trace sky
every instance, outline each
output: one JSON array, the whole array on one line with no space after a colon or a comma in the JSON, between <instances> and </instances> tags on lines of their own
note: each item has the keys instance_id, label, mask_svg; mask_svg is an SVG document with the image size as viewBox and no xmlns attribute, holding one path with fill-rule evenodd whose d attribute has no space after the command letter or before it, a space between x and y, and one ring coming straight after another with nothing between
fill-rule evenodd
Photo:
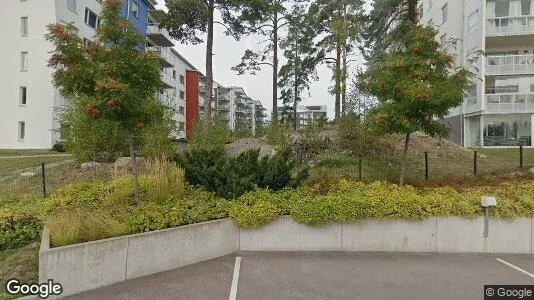
<instances>
[{"instance_id":1,"label":"sky","mask_svg":"<svg viewBox=\"0 0 534 300\"><path fill-rule=\"evenodd\" d=\"M224 86L239 86L243 87L248 96L255 100L259 100L267 110L269 117L272 109L272 68L268 66L254 75L245 74L239 75L230 69L240 63L242 56L246 49L257 50L262 49L264 45L258 44L262 37L247 37L237 41L232 38L225 35L224 32L225 28L221 25L215 23L214 42L214 58L213 63L214 81ZM332 84L332 70L325 65L321 65L316 69L320 80L312 82L309 93L302 94L303 100L299 105L326 105L328 109L328 117L333 120L334 114L334 96L328 92L329 88ZM205 62L206 44L202 43L195 45L187 45L174 41L176 46L174 48L181 54L201 72L205 74ZM349 74L353 73L357 67L363 65L363 60L359 54L349 58L356 61L349 63ZM166 10L163 0L159 0L158 8ZM280 53L280 66L286 61ZM279 106L283 105L279 102Z\"/></svg>"}]
</instances>

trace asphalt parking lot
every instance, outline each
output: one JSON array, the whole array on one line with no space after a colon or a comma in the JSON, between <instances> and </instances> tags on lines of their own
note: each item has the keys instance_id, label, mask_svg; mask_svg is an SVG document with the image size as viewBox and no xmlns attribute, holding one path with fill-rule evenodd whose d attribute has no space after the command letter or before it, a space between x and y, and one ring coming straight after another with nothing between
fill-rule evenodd
<instances>
[{"instance_id":1,"label":"asphalt parking lot","mask_svg":"<svg viewBox=\"0 0 534 300\"><path fill-rule=\"evenodd\" d=\"M73 296L67 299L235 299L266 299L466 299L484 299L483 285L525 285L534 284L534 256L527 255L450 254L356 253L327 253L241 252L197 264L149 276L131 280L96 290Z\"/></svg>"}]
</instances>

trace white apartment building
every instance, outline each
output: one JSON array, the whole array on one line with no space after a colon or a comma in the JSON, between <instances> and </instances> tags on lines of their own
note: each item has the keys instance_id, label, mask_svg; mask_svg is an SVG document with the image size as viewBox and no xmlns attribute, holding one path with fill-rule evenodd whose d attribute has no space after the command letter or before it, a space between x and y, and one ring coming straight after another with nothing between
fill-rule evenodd
<instances>
[{"instance_id":1,"label":"white apartment building","mask_svg":"<svg viewBox=\"0 0 534 300\"><path fill-rule=\"evenodd\" d=\"M0 129L0 149L49 149L60 137L55 131L59 126L57 109L66 103L51 82L53 70L47 66L53 47L44 37L47 32L46 25L54 23L72 23L77 29L78 35L88 42L93 40L99 21L102 5L100 0L3 0L0 6L0 31L6 42L0 49L0 57L2 64L0 71ZM141 34L146 34L147 44L146 50L158 52L161 56L162 80L167 85L157 98L175 110L174 118L177 123L178 130L172 138L184 138L185 110L185 69L196 69L177 52L172 49L173 44L172 40L166 31L157 27L163 12L154 9L157 4L156 0L125 0L122 14L133 23Z\"/></svg>"},{"instance_id":2,"label":"white apartment building","mask_svg":"<svg viewBox=\"0 0 534 300\"><path fill-rule=\"evenodd\" d=\"M420 23L431 25L439 30L438 37L443 47L457 56L456 63L475 72L478 79L468 94L462 106L452 110L445 121L450 129L450 138L457 143L467 147L509 147L521 144L532 147L532 134L534 130L534 4L532 0L421 0L419 3ZM449 38L458 41L455 50L449 42Z\"/></svg>"},{"instance_id":3,"label":"white apartment building","mask_svg":"<svg viewBox=\"0 0 534 300\"><path fill-rule=\"evenodd\" d=\"M320 120L328 121L327 114L327 106L302 106L298 105L297 108L297 123L300 128L307 126L311 121L316 122ZM294 122L292 121L293 111L293 107L286 107L282 106L277 108L278 114L284 116L282 117L287 117L289 122Z\"/></svg>"}]
</instances>

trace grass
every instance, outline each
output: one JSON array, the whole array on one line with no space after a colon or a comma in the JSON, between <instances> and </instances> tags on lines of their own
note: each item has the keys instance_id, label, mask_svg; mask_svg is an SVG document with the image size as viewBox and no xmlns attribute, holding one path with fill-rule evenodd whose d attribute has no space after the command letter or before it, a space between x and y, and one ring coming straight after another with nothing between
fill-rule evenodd
<instances>
[{"instance_id":1,"label":"grass","mask_svg":"<svg viewBox=\"0 0 534 300\"><path fill-rule=\"evenodd\" d=\"M32 282L38 282L39 248L39 243L34 243L19 249L0 251L0 282L2 283L2 287L0 290L0 299L12 299L16 297L8 295L4 286L8 279L15 278L19 279L23 282L31 283Z\"/></svg>"},{"instance_id":2,"label":"grass","mask_svg":"<svg viewBox=\"0 0 534 300\"><path fill-rule=\"evenodd\" d=\"M43 155L51 155L66 154L50 150L44 149L30 149L26 150L8 149L0 149L0 157L15 156L22 156Z\"/></svg>"},{"instance_id":3,"label":"grass","mask_svg":"<svg viewBox=\"0 0 534 300\"><path fill-rule=\"evenodd\" d=\"M5 158L0 158L0 176L5 175L24 169L34 167L39 167L42 162L48 163L52 163L66 160L67 158L64 156L51 156L49 157L25 157L19 158L15 157Z\"/></svg>"},{"instance_id":4,"label":"grass","mask_svg":"<svg viewBox=\"0 0 534 300\"><path fill-rule=\"evenodd\" d=\"M408 158L406 182L412 185L438 184L445 185L452 180L473 179L473 157L468 156L448 157L429 157L429 181L425 181L425 174L424 153L419 156L413 156ZM478 178L489 180L493 177L497 177L521 171L527 171L534 166L534 149L524 149L524 170L519 169L519 149L478 149L479 156L477 170ZM319 163L310 169L310 182L322 181L327 178L332 180L343 179L358 180L358 159L347 155L326 155L319 158ZM401 156L392 157L366 157L362 159L362 181L369 182L378 180L398 183Z\"/></svg>"}]
</instances>

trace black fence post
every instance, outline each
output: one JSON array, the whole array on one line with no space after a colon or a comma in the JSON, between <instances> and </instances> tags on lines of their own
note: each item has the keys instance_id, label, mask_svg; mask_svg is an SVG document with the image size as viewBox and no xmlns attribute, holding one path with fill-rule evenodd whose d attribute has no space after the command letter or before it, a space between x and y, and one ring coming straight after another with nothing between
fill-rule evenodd
<instances>
[{"instance_id":1,"label":"black fence post","mask_svg":"<svg viewBox=\"0 0 534 300\"><path fill-rule=\"evenodd\" d=\"M362 179L362 159L363 158L359 157L358 162L358 176L360 182Z\"/></svg>"},{"instance_id":2,"label":"black fence post","mask_svg":"<svg viewBox=\"0 0 534 300\"><path fill-rule=\"evenodd\" d=\"M46 186L45 166L45 163L43 162L41 163L42 179L42 187L43 197L45 198L47 197Z\"/></svg>"},{"instance_id":3,"label":"black fence post","mask_svg":"<svg viewBox=\"0 0 534 300\"><path fill-rule=\"evenodd\" d=\"M522 170L524 166L523 153L523 145L520 145L520 167Z\"/></svg>"},{"instance_id":4,"label":"black fence post","mask_svg":"<svg viewBox=\"0 0 534 300\"><path fill-rule=\"evenodd\" d=\"M429 173L428 156L428 152L425 151L424 153L425 155L425 179L428 180L429 178Z\"/></svg>"},{"instance_id":5,"label":"black fence post","mask_svg":"<svg viewBox=\"0 0 534 300\"><path fill-rule=\"evenodd\" d=\"M474 166L473 164L474 170L474 174L476 177L477 173L477 157L478 159L477 151L474 151Z\"/></svg>"}]
</instances>

